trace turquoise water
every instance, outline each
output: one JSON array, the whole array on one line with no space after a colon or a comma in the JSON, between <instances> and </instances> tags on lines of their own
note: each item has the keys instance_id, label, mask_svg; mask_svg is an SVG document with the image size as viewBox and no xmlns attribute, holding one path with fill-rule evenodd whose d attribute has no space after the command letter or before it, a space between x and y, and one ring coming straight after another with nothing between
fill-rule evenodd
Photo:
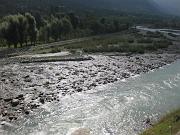
<instances>
[{"instance_id":1,"label":"turquoise water","mask_svg":"<svg viewBox=\"0 0 180 135\"><path fill-rule=\"evenodd\" d=\"M24 118L16 123L14 127L10 129L6 129L6 132L3 134L18 135L67 135L72 129L76 129L82 127L86 128L90 130L92 135L135 135L141 132L147 127L144 123L145 118L149 118L154 121L155 121L160 117L168 112L178 108L180 108L180 60L172 64L151 72L112 84L97 87L95 90L87 92L81 93L77 93L73 95L69 96L61 97L59 103L50 103L45 105L39 110L32 115Z\"/></svg>"}]
</instances>

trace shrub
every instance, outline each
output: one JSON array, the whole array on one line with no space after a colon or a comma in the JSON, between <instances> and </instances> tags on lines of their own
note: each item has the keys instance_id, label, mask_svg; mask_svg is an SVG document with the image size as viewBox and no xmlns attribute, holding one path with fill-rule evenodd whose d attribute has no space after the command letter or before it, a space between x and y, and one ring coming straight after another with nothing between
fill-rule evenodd
<instances>
[{"instance_id":1,"label":"shrub","mask_svg":"<svg viewBox=\"0 0 180 135\"><path fill-rule=\"evenodd\" d=\"M139 43L153 43L153 40L150 38L141 38L136 41Z\"/></svg>"}]
</instances>

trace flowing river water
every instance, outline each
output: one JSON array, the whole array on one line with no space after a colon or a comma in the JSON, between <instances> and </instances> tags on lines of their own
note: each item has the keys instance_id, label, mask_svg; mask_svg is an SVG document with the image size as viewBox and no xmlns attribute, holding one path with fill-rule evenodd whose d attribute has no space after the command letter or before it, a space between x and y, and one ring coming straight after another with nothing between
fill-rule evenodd
<instances>
[{"instance_id":1,"label":"flowing river water","mask_svg":"<svg viewBox=\"0 0 180 135\"><path fill-rule=\"evenodd\" d=\"M73 129L84 128L90 131L91 135L134 135L138 134L144 130L147 126L144 121L149 118L153 121L155 121L168 112L180 107L180 61L175 62L175 63L139 76L133 77L126 80L122 80L113 84L110 84L98 87L92 91L85 92L81 93L77 93L72 95L61 97L59 103L52 103L46 104L39 109L30 116L23 117L18 121L11 126L3 127L3 130L0 130L3 135L70 135L70 133Z\"/></svg>"},{"instance_id":2,"label":"flowing river water","mask_svg":"<svg viewBox=\"0 0 180 135\"><path fill-rule=\"evenodd\" d=\"M160 29L154 28L150 28L143 26L136 26L135 28L142 31L156 32L160 32L166 34L170 33L176 35L176 36L180 36L180 30L172 29Z\"/></svg>"}]
</instances>

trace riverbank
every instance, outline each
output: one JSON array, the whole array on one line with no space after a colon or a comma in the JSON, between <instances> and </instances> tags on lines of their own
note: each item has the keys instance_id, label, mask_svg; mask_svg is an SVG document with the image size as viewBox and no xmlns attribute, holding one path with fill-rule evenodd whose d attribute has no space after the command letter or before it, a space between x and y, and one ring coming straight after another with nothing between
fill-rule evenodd
<instances>
[{"instance_id":1,"label":"riverbank","mask_svg":"<svg viewBox=\"0 0 180 135\"><path fill-rule=\"evenodd\" d=\"M70 95L77 92L81 92L91 90L98 86L104 85L128 78L139 74L148 72L166 65L170 64L179 58L179 54L169 54L165 53L161 54L156 53L146 54L118 54L114 55L112 54L94 55L88 55L93 59L82 61L67 61L44 63L17 63L11 64L1 65L0 72L0 85L1 83L0 92L0 121L7 121L9 122L17 120L19 116L28 115L32 113L36 109L48 102L58 102L61 97L66 95Z\"/></svg>"},{"instance_id":2,"label":"riverbank","mask_svg":"<svg viewBox=\"0 0 180 135\"><path fill-rule=\"evenodd\" d=\"M161 118L159 122L154 125L149 129L140 135L179 135L180 127L180 109L178 109L178 110L168 114L164 117L162 119Z\"/></svg>"},{"instance_id":3,"label":"riverbank","mask_svg":"<svg viewBox=\"0 0 180 135\"><path fill-rule=\"evenodd\" d=\"M16 121L20 116L29 115L36 109L48 102L59 102L62 96L75 94L74 93L92 90L98 86L104 85L129 78L144 73L146 73L152 70L157 69L173 62L180 58L179 52L180 48L179 42L169 44L172 42L162 40L163 36L161 34L159 38L151 38L147 41L149 34L145 39L137 33L132 33L119 34L115 34L97 37L86 38L81 41L77 40L59 42L44 46L35 46L22 53L17 51L17 54L12 53L11 56L0 60L0 121L5 121L9 122ZM48 53L52 51L53 49L53 53ZM62 49L65 52L61 52ZM43 53L47 51L47 54ZM37 54L42 53L44 54Z\"/></svg>"}]
</instances>

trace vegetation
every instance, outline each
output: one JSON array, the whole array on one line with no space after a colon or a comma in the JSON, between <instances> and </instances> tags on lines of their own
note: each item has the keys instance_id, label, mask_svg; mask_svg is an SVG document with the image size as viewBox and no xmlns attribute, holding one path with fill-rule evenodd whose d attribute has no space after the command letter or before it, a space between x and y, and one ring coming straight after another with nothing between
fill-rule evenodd
<instances>
[{"instance_id":1,"label":"vegetation","mask_svg":"<svg viewBox=\"0 0 180 135\"><path fill-rule=\"evenodd\" d=\"M59 52L59 50L67 50L74 53L79 50L80 50L85 53L108 52L126 52L139 53L143 53L149 51L154 51L162 48L166 48L173 43L170 43L172 42L167 40L167 39L162 38L156 39L158 38L149 38L150 41L152 41L152 42L148 42L143 38L135 36L134 33L121 33L123 32L115 34L110 35L106 35L92 38L84 41L67 44L62 45L47 49L47 48L42 52L47 52L45 53L52 52ZM141 43L138 42L141 41Z\"/></svg>"},{"instance_id":2,"label":"vegetation","mask_svg":"<svg viewBox=\"0 0 180 135\"><path fill-rule=\"evenodd\" d=\"M169 114L160 120L159 122L152 126L153 127L149 129L143 133L141 134L144 135L176 135L180 130L180 110L178 110L174 112Z\"/></svg>"},{"instance_id":3,"label":"vegetation","mask_svg":"<svg viewBox=\"0 0 180 135\"><path fill-rule=\"evenodd\" d=\"M31 14L27 13L24 15L19 14L17 15L11 15L4 17L2 22L0 26L0 31L1 39L3 39L4 43L5 41L10 48L11 43L12 44L13 44L16 49L18 44L19 43L22 48L23 43L26 43L27 45L28 38L32 45L32 42L34 42L34 45L37 37L37 31L35 18L31 15Z\"/></svg>"},{"instance_id":4,"label":"vegetation","mask_svg":"<svg viewBox=\"0 0 180 135\"><path fill-rule=\"evenodd\" d=\"M95 16L81 16L83 17L78 16L73 13L69 13L61 15L55 15L45 16L43 17L39 15L34 16L29 13L24 13L26 14L21 14L5 16L0 22L0 38L2 43L3 41L3 47L6 43L9 48L12 44L16 49L18 46L23 47L23 44L29 45L27 44L35 45L37 41L38 42L41 43L45 43L68 39L92 35L109 33L118 32L123 30L127 30L129 27L128 23L121 23L118 19L114 18L115 19L98 18Z\"/></svg>"},{"instance_id":5,"label":"vegetation","mask_svg":"<svg viewBox=\"0 0 180 135\"><path fill-rule=\"evenodd\" d=\"M7 3L7 1L3 0L3 6L0 6L2 11L0 14L0 47L11 47L13 44L15 48L39 44L48 43L70 39L89 36L93 35L97 35L120 32L129 30L133 25L142 24L151 24L152 27L161 27L158 25L162 25L164 27L171 27L180 28L180 19L178 18L169 17L161 16L157 14L150 14L146 12L141 13L131 12L115 11L106 9L99 8L101 9L95 8L93 13L92 8L82 9L79 7L75 7L75 5L71 5L73 11L69 12L68 7L64 7L58 0L43 0L43 5L41 0L34 1L36 0L25 1L17 0L16 3ZM111 37L106 39L90 41L84 43L72 44L64 48L72 51L73 48L77 48L81 49L85 52L108 52L112 51L125 52L138 52L142 53L145 51L156 50L160 48L166 48L171 43L165 39L162 34L158 32L154 33L148 32L146 36L139 35L135 33L137 37L135 38L131 36L125 39L121 38L120 39ZM59 50L63 50L63 48L58 49L56 48L51 52L55 52ZM10 8L7 9L3 8L5 5ZM19 4L24 6L20 9ZM66 1L62 1L66 6ZM73 4L71 0L69 4ZM142 0L139 2L144 3ZM8 9L14 9L10 11ZM83 4L87 4L86 2ZM14 15L7 15L12 14Z\"/></svg>"}]
</instances>

